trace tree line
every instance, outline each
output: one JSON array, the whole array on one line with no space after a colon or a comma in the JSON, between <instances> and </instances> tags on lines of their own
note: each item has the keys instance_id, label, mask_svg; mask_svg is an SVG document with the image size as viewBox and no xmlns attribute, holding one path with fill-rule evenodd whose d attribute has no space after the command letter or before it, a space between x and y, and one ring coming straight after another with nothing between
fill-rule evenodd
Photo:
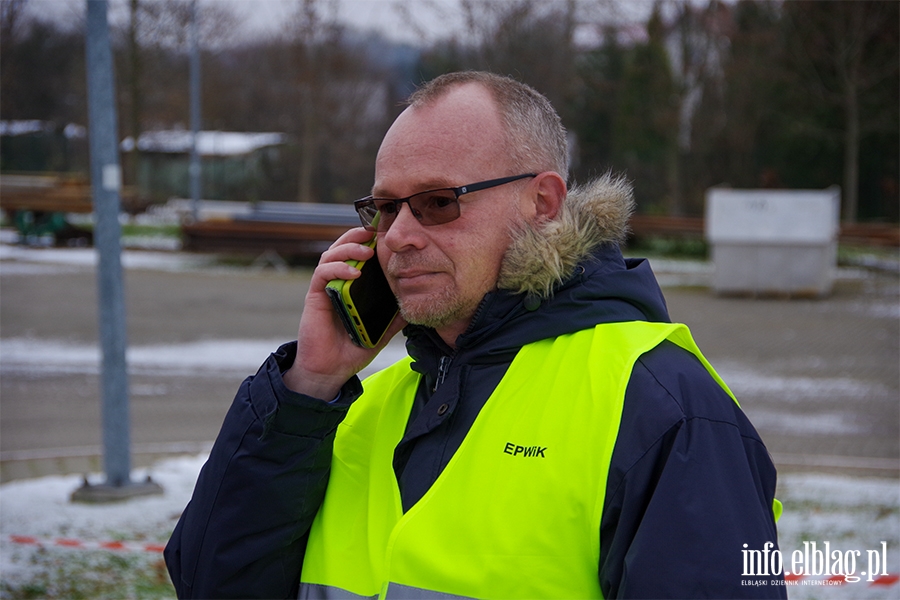
<instances>
[{"instance_id":1,"label":"tree line","mask_svg":"<svg viewBox=\"0 0 900 600\"><path fill-rule=\"evenodd\" d=\"M338 21L336 0L297 0L292 14L273 35L251 39L239 35L243 24L221 4L200 3L203 129L284 132L292 140L279 160L268 165L266 199L345 202L368 192L379 141L415 85L445 71L478 68L510 75L544 92L557 107L570 134L573 162L572 179L582 181L611 169L633 180L640 211L649 214L702 215L705 190L712 186L802 188L842 187L842 220L898 221L900 166L900 3L890 0L795 1L755 0L689 2L657 0L643 22L624 19L615 0L503 0L459 0L459 26L415 44L394 42L381 35L356 31ZM188 33L191 0L126 0L127 16L113 30L121 137L188 123ZM5 120L38 119L59 124L86 123L83 28L30 17L26 0L0 2L0 117ZM127 182L131 157L124 157Z\"/></svg>"}]
</instances>

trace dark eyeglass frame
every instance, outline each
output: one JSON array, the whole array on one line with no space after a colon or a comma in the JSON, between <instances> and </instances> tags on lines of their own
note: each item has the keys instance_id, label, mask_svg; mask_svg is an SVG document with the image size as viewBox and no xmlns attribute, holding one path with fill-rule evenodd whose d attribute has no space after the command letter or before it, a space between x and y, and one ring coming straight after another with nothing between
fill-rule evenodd
<instances>
[{"instance_id":1,"label":"dark eyeglass frame","mask_svg":"<svg viewBox=\"0 0 900 600\"><path fill-rule=\"evenodd\" d=\"M449 187L423 191L405 198L396 199L376 198L370 195L354 202L354 207L358 214L364 228L370 231L387 231L399 211L403 203L408 204L411 212L423 226L433 226L448 223L459 218L460 214L458 199L463 195L495 187L523 179L537 177L536 173L529 173L488 180L457 187ZM422 208L414 206L410 201L417 197L444 191L451 191L455 197L454 201L455 211L449 213L449 219L445 214L436 220L430 215L422 212ZM389 213L392 218L386 219L382 210L388 204L393 204L393 213ZM377 218L378 223L373 225Z\"/></svg>"}]
</instances>

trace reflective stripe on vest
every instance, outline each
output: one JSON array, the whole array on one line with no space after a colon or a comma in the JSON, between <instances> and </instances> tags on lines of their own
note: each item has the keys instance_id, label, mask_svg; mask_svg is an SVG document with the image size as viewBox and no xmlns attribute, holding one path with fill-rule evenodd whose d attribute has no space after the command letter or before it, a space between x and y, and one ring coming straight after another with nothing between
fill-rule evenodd
<instances>
[{"instance_id":1,"label":"reflective stripe on vest","mask_svg":"<svg viewBox=\"0 0 900 600\"><path fill-rule=\"evenodd\" d=\"M667 339L692 352L730 395L727 387L700 353L684 325L640 322L602 324L594 328L530 344L521 349L449 463L426 494L404 515L392 463L394 449L402 438L420 376L409 368L408 358L364 381L365 393L355 402L336 434L331 473L325 499L312 527L303 566L301 597L370 597L601 598L598 576L600 526L608 469L619 426L625 390L636 358Z\"/></svg>"},{"instance_id":2,"label":"reflective stripe on vest","mask_svg":"<svg viewBox=\"0 0 900 600\"><path fill-rule=\"evenodd\" d=\"M300 588L299 600L375 600L379 596L361 596L340 588L315 584L303 583ZM397 600L466 600L465 597L448 594L440 592L393 583L389 583L385 597Z\"/></svg>"}]
</instances>

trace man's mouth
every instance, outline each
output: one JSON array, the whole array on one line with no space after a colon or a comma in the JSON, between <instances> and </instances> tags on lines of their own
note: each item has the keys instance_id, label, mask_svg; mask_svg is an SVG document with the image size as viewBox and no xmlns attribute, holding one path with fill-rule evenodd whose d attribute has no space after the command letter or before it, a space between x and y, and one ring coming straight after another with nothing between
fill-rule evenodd
<instances>
[{"instance_id":1,"label":"man's mouth","mask_svg":"<svg viewBox=\"0 0 900 600\"><path fill-rule=\"evenodd\" d=\"M441 273L435 271L415 270L411 271L399 271L390 275L400 288L405 288L428 284L430 280Z\"/></svg>"},{"instance_id":2,"label":"man's mouth","mask_svg":"<svg viewBox=\"0 0 900 600\"><path fill-rule=\"evenodd\" d=\"M403 271L390 272L390 275L396 279L401 280L410 280L430 275L435 273L433 271L421 270L401 270Z\"/></svg>"}]
</instances>

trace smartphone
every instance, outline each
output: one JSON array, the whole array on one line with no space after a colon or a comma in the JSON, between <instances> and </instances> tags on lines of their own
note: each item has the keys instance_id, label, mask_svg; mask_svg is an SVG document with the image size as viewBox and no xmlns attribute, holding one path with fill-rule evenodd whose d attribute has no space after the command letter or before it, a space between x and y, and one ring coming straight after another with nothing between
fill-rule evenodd
<instances>
[{"instance_id":1,"label":"smartphone","mask_svg":"<svg viewBox=\"0 0 900 600\"><path fill-rule=\"evenodd\" d=\"M348 265L355 267L362 273L359 278L352 280L332 280L326 285L326 290L343 324L354 343L365 348L373 348L378 345L399 310L394 294L391 290L376 255L365 261L346 261ZM377 234L367 245L374 249L377 242Z\"/></svg>"}]
</instances>

